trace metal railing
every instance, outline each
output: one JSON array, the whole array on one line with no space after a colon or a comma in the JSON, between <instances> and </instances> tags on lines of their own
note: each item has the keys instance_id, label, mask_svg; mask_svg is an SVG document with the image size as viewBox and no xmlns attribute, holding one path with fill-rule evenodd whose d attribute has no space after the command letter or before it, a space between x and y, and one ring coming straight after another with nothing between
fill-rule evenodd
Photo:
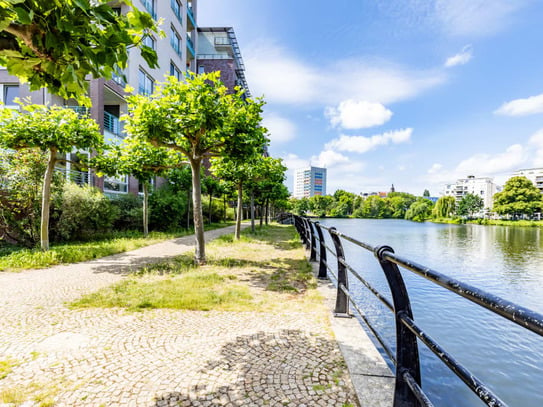
<instances>
[{"instance_id":1,"label":"metal railing","mask_svg":"<svg viewBox=\"0 0 543 407\"><path fill-rule=\"evenodd\" d=\"M92 178L91 174L87 171L69 170L65 168L55 168L55 170L63 174L66 179L71 181L79 185L92 185Z\"/></svg>"},{"instance_id":2,"label":"metal railing","mask_svg":"<svg viewBox=\"0 0 543 407\"><path fill-rule=\"evenodd\" d=\"M426 279L534 333L543 337L543 315L457 280L394 253L393 249L386 245L374 247L344 234L332 227L327 227L308 218L289 214L284 214L279 217L280 221L293 224L309 252L310 261L319 261L318 279L327 279L330 272L337 282L337 290L335 314L339 316L350 315L349 304L355 309L395 366L395 382L394 407L434 406L421 387L420 361L417 338L472 390L479 399L490 407L508 406L494 394L490 389L432 338L416 323L412 313L409 295L399 268L400 267ZM396 333L396 353L392 350L383 337L374 327L354 300L349 288L349 273L359 281L383 303L385 307L394 313ZM385 276L392 295L392 303L346 262L342 240L347 241L363 249L373 253L380 265ZM327 258L328 253L337 259L337 276L333 271ZM323 230L327 231L334 245L334 249L330 248L325 241Z\"/></svg>"},{"instance_id":3,"label":"metal railing","mask_svg":"<svg viewBox=\"0 0 543 407\"><path fill-rule=\"evenodd\" d=\"M121 135L122 131L122 127L118 117L117 117L110 113L104 111L104 130L106 130L115 135Z\"/></svg>"}]
</instances>

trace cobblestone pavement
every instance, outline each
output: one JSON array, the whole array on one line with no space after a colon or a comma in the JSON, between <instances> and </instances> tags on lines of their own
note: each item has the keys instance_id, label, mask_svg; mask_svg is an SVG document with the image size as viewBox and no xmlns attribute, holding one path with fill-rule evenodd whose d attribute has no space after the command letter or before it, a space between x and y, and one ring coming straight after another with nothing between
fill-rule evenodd
<instances>
[{"instance_id":1,"label":"cobblestone pavement","mask_svg":"<svg viewBox=\"0 0 543 407\"><path fill-rule=\"evenodd\" d=\"M135 267L192 249L193 237L187 237L139 249L135 251L89 262L18 273L0 273L0 405L49 406L340 406L357 405L342 357L323 318L314 318L303 313L276 314L245 312L205 312L162 310L150 310L139 313L130 313L117 309L93 309L71 310L64 303L117 281ZM205 233L207 239L231 232L232 227ZM10 367L2 380L1 361Z\"/></svg>"}]
</instances>

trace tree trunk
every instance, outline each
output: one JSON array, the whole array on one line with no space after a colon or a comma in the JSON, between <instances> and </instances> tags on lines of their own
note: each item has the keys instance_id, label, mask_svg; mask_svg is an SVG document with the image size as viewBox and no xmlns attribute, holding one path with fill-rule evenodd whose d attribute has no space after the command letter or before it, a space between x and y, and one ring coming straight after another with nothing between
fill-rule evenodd
<instances>
[{"instance_id":1,"label":"tree trunk","mask_svg":"<svg viewBox=\"0 0 543 407\"><path fill-rule=\"evenodd\" d=\"M195 250L195 260L198 265L203 265L206 263L204 230L203 215L201 199L201 180L200 176L201 162L201 158L196 159L192 159L191 162L192 177L193 217L195 236L196 247Z\"/></svg>"},{"instance_id":2,"label":"tree trunk","mask_svg":"<svg viewBox=\"0 0 543 407\"><path fill-rule=\"evenodd\" d=\"M237 212L235 230L235 239L238 240L240 239L241 223L242 216L243 196L243 189L241 181L238 185L238 193Z\"/></svg>"},{"instance_id":3,"label":"tree trunk","mask_svg":"<svg viewBox=\"0 0 543 407\"><path fill-rule=\"evenodd\" d=\"M143 182L143 232L145 237L147 237L149 232L148 227L149 220L148 205L148 182Z\"/></svg>"},{"instance_id":4,"label":"tree trunk","mask_svg":"<svg viewBox=\"0 0 543 407\"><path fill-rule=\"evenodd\" d=\"M265 224L268 225L269 221L269 198L266 198L265 205Z\"/></svg>"},{"instance_id":5,"label":"tree trunk","mask_svg":"<svg viewBox=\"0 0 543 407\"><path fill-rule=\"evenodd\" d=\"M254 193L255 192L251 191L250 201L250 205L251 225L251 232L254 233L255 231L255 212L254 197Z\"/></svg>"},{"instance_id":6,"label":"tree trunk","mask_svg":"<svg viewBox=\"0 0 543 407\"><path fill-rule=\"evenodd\" d=\"M264 215L263 205L260 205L259 208L259 225L260 229L262 228Z\"/></svg>"},{"instance_id":7,"label":"tree trunk","mask_svg":"<svg viewBox=\"0 0 543 407\"><path fill-rule=\"evenodd\" d=\"M56 158L57 149L51 148L49 152L50 154L43 182L42 195L41 221L40 230L41 249L45 251L49 250L49 230L50 208L51 186Z\"/></svg>"},{"instance_id":8,"label":"tree trunk","mask_svg":"<svg viewBox=\"0 0 543 407\"><path fill-rule=\"evenodd\" d=\"M224 222L228 221L227 220L227 208L226 201L227 203L226 196L225 194L223 197L223 208L224 218Z\"/></svg>"},{"instance_id":9,"label":"tree trunk","mask_svg":"<svg viewBox=\"0 0 543 407\"><path fill-rule=\"evenodd\" d=\"M209 199L209 211L208 209L209 223L211 226L212 222L212 195L210 192Z\"/></svg>"}]
</instances>

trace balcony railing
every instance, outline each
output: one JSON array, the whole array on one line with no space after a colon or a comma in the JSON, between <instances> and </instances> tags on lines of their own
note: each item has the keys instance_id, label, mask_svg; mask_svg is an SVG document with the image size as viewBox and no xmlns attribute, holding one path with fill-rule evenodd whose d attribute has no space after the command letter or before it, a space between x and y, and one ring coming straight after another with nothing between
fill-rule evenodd
<instances>
[{"instance_id":1,"label":"balcony railing","mask_svg":"<svg viewBox=\"0 0 543 407\"><path fill-rule=\"evenodd\" d=\"M190 36L187 33L187 48L192 55L194 58L195 56L195 50L193 42Z\"/></svg>"},{"instance_id":2,"label":"balcony railing","mask_svg":"<svg viewBox=\"0 0 543 407\"><path fill-rule=\"evenodd\" d=\"M79 185L92 185L92 178L88 171L69 170L65 168L55 168L55 170L61 173L67 179Z\"/></svg>"},{"instance_id":3,"label":"balcony railing","mask_svg":"<svg viewBox=\"0 0 543 407\"><path fill-rule=\"evenodd\" d=\"M192 30L197 26L196 21L194 17L193 10L190 2L187 8L187 25L189 30Z\"/></svg>"},{"instance_id":4,"label":"balcony railing","mask_svg":"<svg viewBox=\"0 0 543 407\"><path fill-rule=\"evenodd\" d=\"M83 106L65 106L65 107L75 111L77 113L81 116L88 116L90 112L88 108Z\"/></svg>"},{"instance_id":5,"label":"balcony railing","mask_svg":"<svg viewBox=\"0 0 543 407\"><path fill-rule=\"evenodd\" d=\"M104 130L116 135L121 135L122 131L122 127L118 117L115 116L107 112L104 112Z\"/></svg>"},{"instance_id":6,"label":"balcony railing","mask_svg":"<svg viewBox=\"0 0 543 407\"><path fill-rule=\"evenodd\" d=\"M335 312L336 316L350 316L350 304L381 345L395 367L395 380L394 407L433 407L432 403L422 388L418 341L426 346L454 373L458 376L471 391L487 406L500 407L508 406L482 382L453 356L423 330L413 316L409 294L403 278L400 269L410 272L454 293L538 335L543 337L543 315L491 294L408 259L395 253L391 247L385 245L374 247L344 234L332 227L326 227L307 218L288 214L280 216L278 220L295 226L310 255L309 261L319 261L318 279L327 279L331 275L337 283L337 291ZM382 335L369 320L354 298L353 292L349 290L349 280L353 277L361 283L395 315L396 349L395 353ZM356 246L358 250L365 250L374 254L386 278L392 297L392 302L380 292L347 262L342 241L346 241ZM330 267L333 263L327 259L328 253L337 259L337 273ZM330 248L326 243L323 231L327 231L334 248Z\"/></svg>"}]
</instances>

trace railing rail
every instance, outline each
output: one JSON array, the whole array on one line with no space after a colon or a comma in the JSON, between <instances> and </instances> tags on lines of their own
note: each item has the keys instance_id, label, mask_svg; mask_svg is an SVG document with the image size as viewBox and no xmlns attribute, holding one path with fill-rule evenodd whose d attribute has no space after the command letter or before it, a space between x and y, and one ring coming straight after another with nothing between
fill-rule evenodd
<instances>
[{"instance_id":1,"label":"railing rail","mask_svg":"<svg viewBox=\"0 0 543 407\"><path fill-rule=\"evenodd\" d=\"M434 406L421 387L420 361L417 338L431 351L477 395L479 399L487 405L495 407L506 406L488 387L419 327L411 310L409 295L399 268L400 267L426 279L538 335L543 336L543 315L523 307L431 269L394 253L393 249L388 246L375 247L344 234L332 227L327 227L311 219L290 214L284 214L279 217L280 222L288 219L294 224L303 242L310 251L310 260L315 260L318 251L319 270L317 278L324 279L330 274L337 282L337 292L335 312L336 316L349 316L349 303L356 311L388 355L396 368L394 407L407 407ZM355 277L395 315L396 339L396 351L394 355L389 345L371 323L354 299L349 290L349 274ZM374 254L377 259L386 278L392 297L392 303L367 281L346 261L342 240L347 241ZM337 275L334 275L327 259L327 252L337 259ZM334 245L334 249L326 245L323 230L327 231Z\"/></svg>"}]
</instances>

